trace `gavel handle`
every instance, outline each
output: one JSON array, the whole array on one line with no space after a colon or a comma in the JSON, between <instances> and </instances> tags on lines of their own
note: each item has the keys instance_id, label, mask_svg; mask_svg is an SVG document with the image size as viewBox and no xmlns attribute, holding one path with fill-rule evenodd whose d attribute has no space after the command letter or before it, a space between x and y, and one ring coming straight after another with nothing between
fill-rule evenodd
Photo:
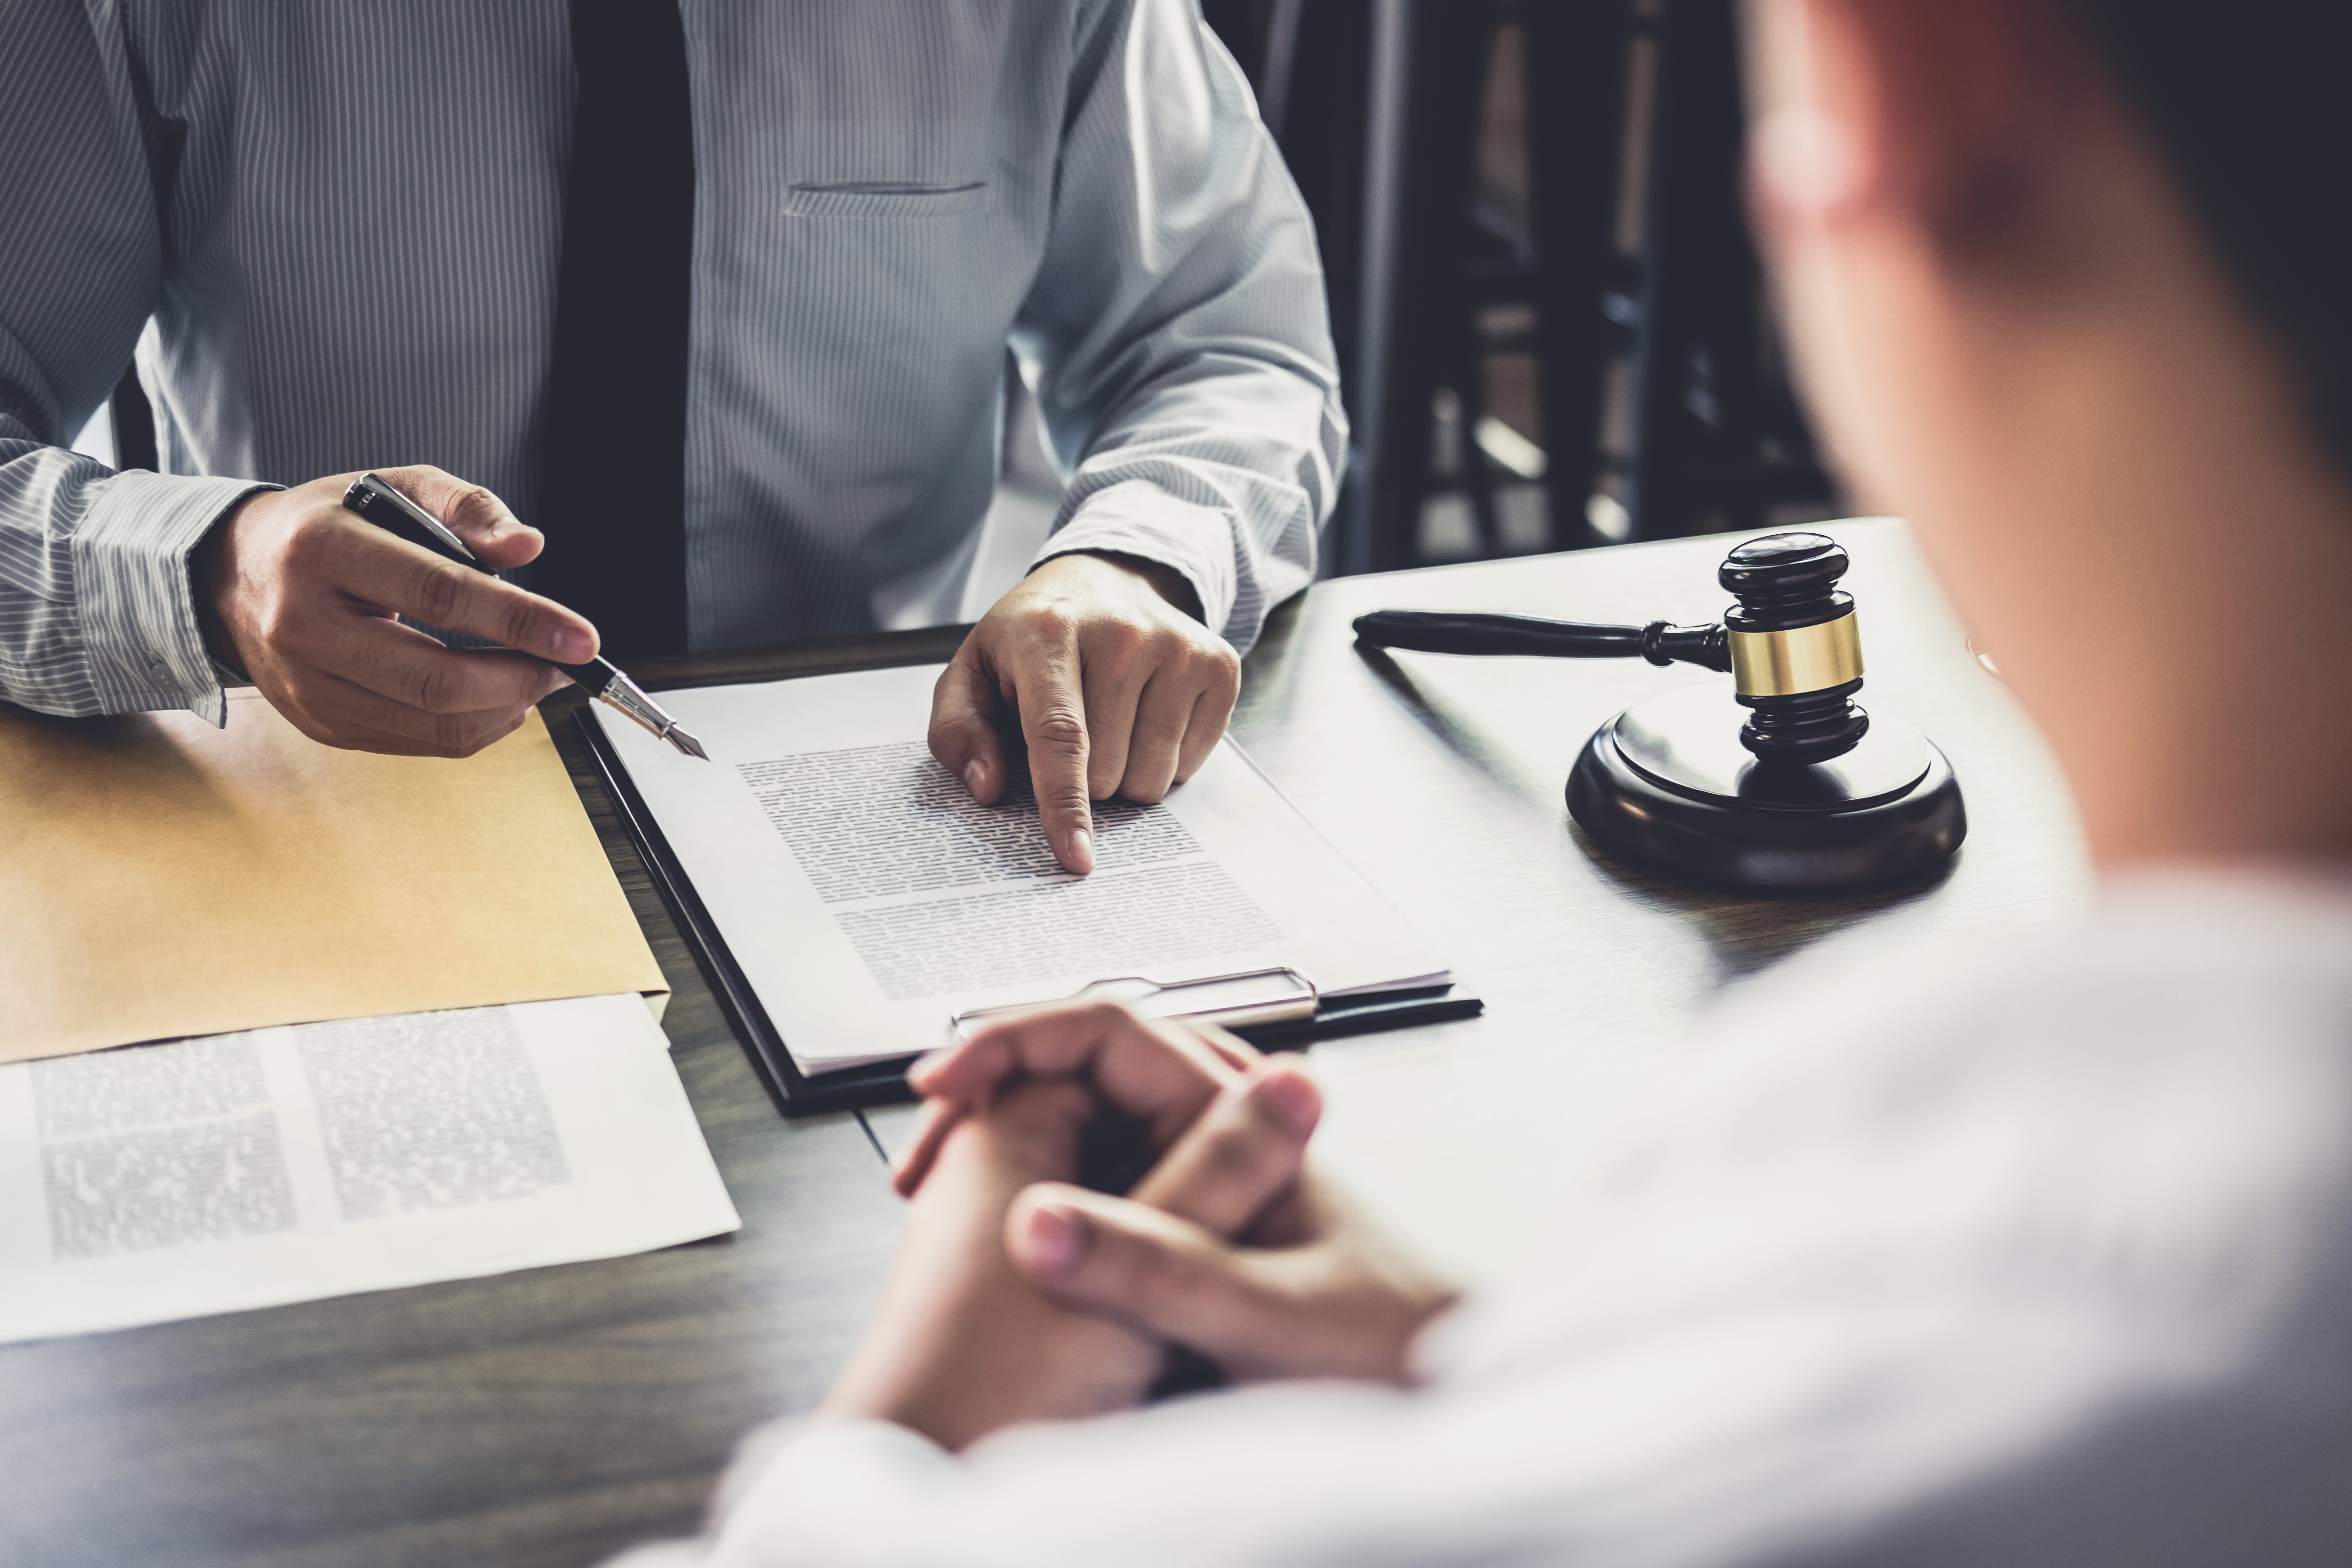
<instances>
[{"instance_id":1,"label":"gavel handle","mask_svg":"<svg viewBox=\"0 0 2352 1568\"><path fill-rule=\"evenodd\" d=\"M1513 655L1578 658L1643 658L1659 667L1680 661L1727 673L1731 668L1727 635L1723 626L1677 626L1657 620L1643 626L1581 623L1504 614L1423 612L1382 610L1359 616L1352 625L1359 640L1378 647L1425 652L1472 655Z\"/></svg>"}]
</instances>

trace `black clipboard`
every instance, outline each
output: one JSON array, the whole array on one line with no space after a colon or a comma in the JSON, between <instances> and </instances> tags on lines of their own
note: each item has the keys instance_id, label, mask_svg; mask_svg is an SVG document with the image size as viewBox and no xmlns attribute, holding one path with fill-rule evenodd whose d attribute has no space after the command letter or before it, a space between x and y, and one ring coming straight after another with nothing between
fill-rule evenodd
<instances>
[{"instance_id":1,"label":"black clipboard","mask_svg":"<svg viewBox=\"0 0 2352 1568\"><path fill-rule=\"evenodd\" d=\"M800 1071L602 728L584 706L572 715L605 788L673 918L782 1114L791 1118L913 1100L903 1075L911 1056L808 1076ZM1313 1016L1234 1030L1263 1050L1301 1049L1318 1041L1392 1028L1472 1017L1483 1012L1483 1000L1456 984L1449 984L1356 998L1323 999Z\"/></svg>"}]
</instances>

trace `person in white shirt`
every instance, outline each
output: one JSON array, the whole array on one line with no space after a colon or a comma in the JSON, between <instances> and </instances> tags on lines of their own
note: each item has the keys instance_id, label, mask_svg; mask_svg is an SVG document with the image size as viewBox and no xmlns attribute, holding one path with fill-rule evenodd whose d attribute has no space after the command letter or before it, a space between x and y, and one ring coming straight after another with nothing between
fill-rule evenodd
<instances>
[{"instance_id":1,"label":"person in white shirt","mask_svg":"<svg viewBox=\"0 0 2352 1568\"><path fill-rule=\"evenodd\" d=\"M1220 1037L1068 1010L998 1027L919 1067L928 1108L898 1175L913 1204L898 1267L866 1338L821 1411L749 1445L704 1537L628 1559L641 1565L1365 1565L1583 1563L1664 1568L2347 1563L2352 1556L2352 744L2342 610L2352 552L2352 221L2295 174L2352 129L2334 8L2195 0L1757 0L1750 9L1753 199L1815 412L1859 494L1909 514L1966 619L2063 762L2103 879L2095 908L2055 938L1815 952L1725 999L1729 1026L1682 1060L1644 1116L1566 1192L1548 1259L1504 1291L1461 1300L1352 1215L1305 1157L1318 1104L1305 1071ZM1074 1184L1077 1130L1107 1101L1143 1118L1160 1163L1124 1198ZM1234 1387L1144 1405L1171 1343L1214 1361Z\"/></svg>"}]
</instances>

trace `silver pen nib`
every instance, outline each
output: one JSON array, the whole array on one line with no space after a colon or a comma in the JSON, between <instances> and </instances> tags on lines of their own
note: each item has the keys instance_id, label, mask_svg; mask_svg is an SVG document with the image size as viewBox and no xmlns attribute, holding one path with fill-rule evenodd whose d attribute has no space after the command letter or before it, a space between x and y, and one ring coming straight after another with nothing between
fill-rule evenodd
<instances>
[{"instance_id":1,"label":"silver pen nib","mask_svg":"<svg viewBox=\"0 0 2352 1568\"><path fill-rule=\"evenodd\" d=\"M709 761L709 753L696 738L679 727L677 721L625 674L616 668L597 698L622 712L658 739L669 742L681 753Z\"/></svg>"}]
</instances>

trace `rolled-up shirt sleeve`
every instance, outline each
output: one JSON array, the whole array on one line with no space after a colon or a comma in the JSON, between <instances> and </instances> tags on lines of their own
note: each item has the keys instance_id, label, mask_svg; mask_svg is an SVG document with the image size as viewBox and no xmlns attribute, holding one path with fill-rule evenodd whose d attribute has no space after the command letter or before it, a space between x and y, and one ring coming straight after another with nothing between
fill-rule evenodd
<instances>
[{"instance_id":1,"label":"rolled-up shirt sleeve","mask_svg":"<svg viewBox=\"0 0 2352 1568\"><path fill-rule=\"evenodd\" d=\"M1082 12L1050 241L1013 333L1014 348L1034 370L1046 428L1072 482L1039 560L1076 551L1119 552L1171 566L1198 594L1205 623L1245 651L1270 609L1313 578L1318 529L1332 508L1347 437L1322 278L1310 220L1237 68L1187 0L1110 0Z\"/></svg>"},{"instance_id":2,"label":"rolled-up shirt sleeve","mask_svg":"<svg viewBox=\"0 0 2352 1568\"><path fill-rule=\"evenodd\" d=\"M194 611L188 577L189 554L208 528L258 485L250 480L114 471L62 446L104 399L125 365L162 284L156 197L126 53L108 13L66 0L0 0L0 146L10 150L0 161L0 700L64 716L186 707L220 721L225 705Z\"/></svg>"}]
</instances>

